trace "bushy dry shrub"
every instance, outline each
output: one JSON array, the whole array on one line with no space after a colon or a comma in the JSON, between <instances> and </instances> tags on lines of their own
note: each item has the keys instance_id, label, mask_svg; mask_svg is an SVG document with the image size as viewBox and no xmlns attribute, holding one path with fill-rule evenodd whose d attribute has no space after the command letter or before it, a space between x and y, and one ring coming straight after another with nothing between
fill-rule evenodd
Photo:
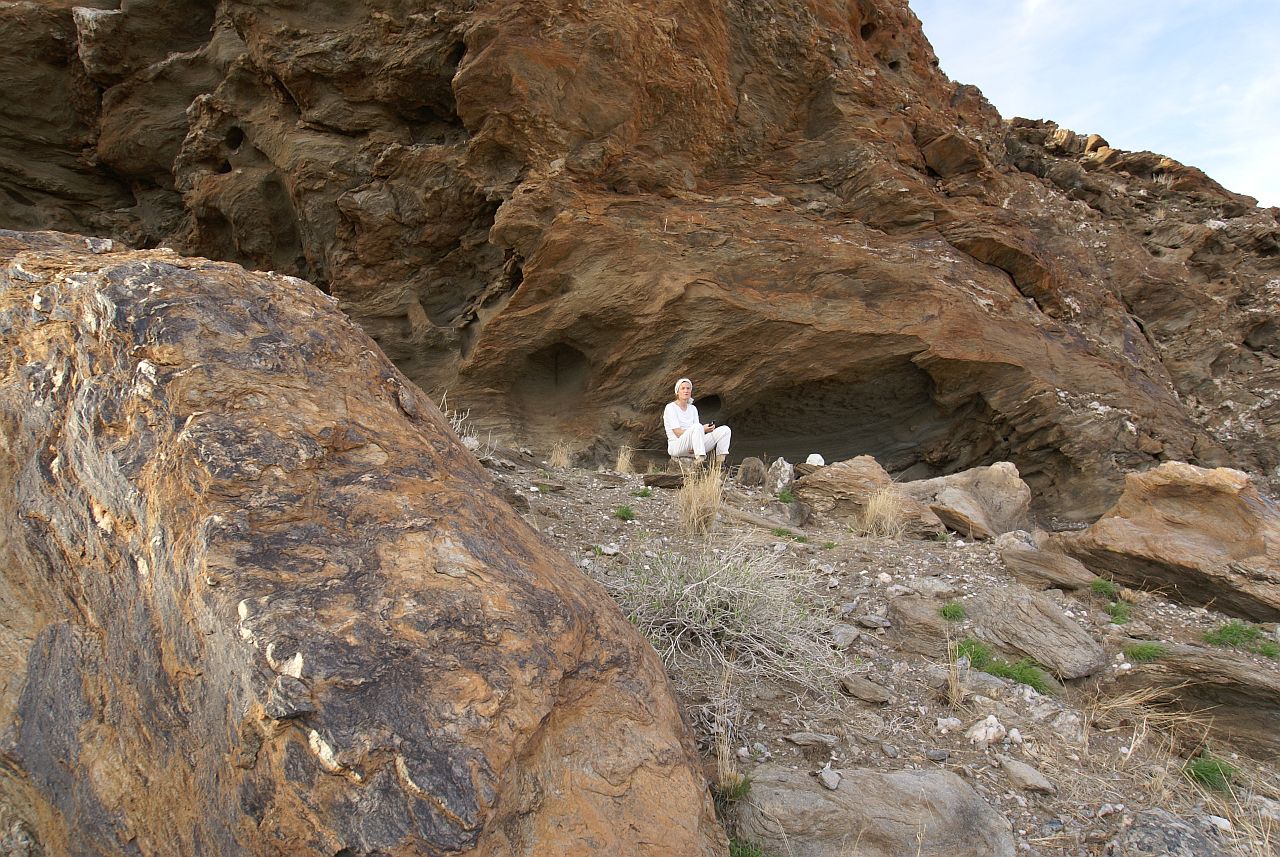
<instances>
[{"instance_id":1,"label":"bushy dry shrub","mask_svg":"<svg viewBox=\"0 0 1280 857\"><path fill-rule=\"evenodd\" d=\"M561 469L569 469L572 465L572 454L570 446L566 441L558 440L553 444L548 457L548 463L552 468Z\"/></svg>"},{"instance_id":2,"label":"bushy dry shrub","mask_svg":"<svg viewBox=\"0 0 1280 857\"><path fill-rule=\"evenodd\" d=\"M894 485L886 485L870 494L853 529L858 535L874 537L901 538L907 529L904 512L905 505L903 496Z\"/></svg>"},{"instance_id":3,"label":"bushy dry shrub","mask_svg":"<svg viewBox=\"0 0 1280 857\"><path fill-rule=\"evenodd\" d=\"M629 446L623 445L618 451L615 463L615 471L624 474L631 474L635 472L634 459L634 450Z\"/></svg>"},{"instance_id":4,"label":"bushy dry shrub","mask_svg":"<svg viewBox=\"0 0 1280 857\"><path fill-rule=\"evenodd\" d=\"M692 470L686 477L683 485L676 493L676 506L682 527L689 533L708 533L712 528L721 504L723 487L723 471L719 460L704 468Z\"/></svg>"},{"instance_id":5,"label":"bushy dry shrub","mask_svg":"<svg viewBox=\"0 0 1280 857\"><path fill-rule=\"evenodd\" d=\"M737 686L751 687L757 680L766 678L798 686L821 697L832 697L843 669L842 657L833 649L827 636L829 623L813 570L786 568L772 552L755 552L741 544L717 550L708 546L694 556L671 552L632 561L628 568L603 576L601 581L636 626L649 638L661 657L675 686L691 704L690 715L704 735L723 735L748 712L736 695ZM726 672L733 674L733 694L727 692Z\"/></svg>"}]
</instances>

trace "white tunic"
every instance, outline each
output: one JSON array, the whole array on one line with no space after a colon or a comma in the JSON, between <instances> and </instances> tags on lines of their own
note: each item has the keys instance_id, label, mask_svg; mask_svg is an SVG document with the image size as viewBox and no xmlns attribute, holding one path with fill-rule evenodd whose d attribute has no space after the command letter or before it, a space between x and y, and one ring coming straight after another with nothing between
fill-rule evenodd
<instances>
[{"instance_id":1,"label":"white tunic","mask_svg":"<svg viewBox=\"0 0 1280 857\"><path fill-rule=\"evenodd\" d=\"M663 415L664 426L667 438L669 454L675 455L676 444L680 441L673 430L679 428L687 431L696 427L701 432L701 425L697 408L691 402L683 411L675 401L667 404Z\"/></svg>"}]
</instances>

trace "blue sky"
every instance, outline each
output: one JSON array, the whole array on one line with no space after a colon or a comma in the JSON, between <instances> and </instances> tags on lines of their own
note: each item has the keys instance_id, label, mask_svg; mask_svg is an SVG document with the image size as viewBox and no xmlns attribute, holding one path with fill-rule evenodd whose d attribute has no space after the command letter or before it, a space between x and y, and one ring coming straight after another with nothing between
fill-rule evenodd
<instances>
[{"instance_id":1,"label":"blue sky","mask_svg":"<svg viewBox=\"0 0 1280 857\"><path fill-rule=\"evenodd\" d=\"M1248 194L1264 205L1280 205L1280 5L1280 0L965 0L909 0L940 60L941 69L954 80L977 85L1006 119L1013 116L1048 119L1080 133L1099 133L1117 148L1154 151L1199 168L1232 191Z\"/></svg>"}]
</instances>

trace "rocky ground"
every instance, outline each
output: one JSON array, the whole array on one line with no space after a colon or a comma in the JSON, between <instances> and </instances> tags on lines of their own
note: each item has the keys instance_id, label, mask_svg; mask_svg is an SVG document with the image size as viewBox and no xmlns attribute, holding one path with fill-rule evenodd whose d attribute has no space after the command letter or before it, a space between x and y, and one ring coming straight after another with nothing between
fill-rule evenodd
<instances>
[{"instance_id":1,"label":"rocky ground","mask_svg":"<svg viewBox=\"0 0 1280 857\"><path fill-rule=\"evenodd\" d=\"M504 494L544 538L590 575L603 582L638 575L673 552L692 556L709 549L721 556L769 557L789 571L811 575L828 635L850 680L821 698L782 681L733 682L719 700L704 676L683 675L687 662L671 668L689 720L695 723L713 781L717 742L736 770L772 788L763 796L758 785L741 801L771 801L767 814L806 813L803 828L819 829L805 798L771 787L789 776L815 800L826 787L873 773L953 771L942 789L970 787L1008 823L1008 838L997 845L966 843L951 853L1102 854L1275 854L1280 823L1280 770L1205 728L1212 714L1191 715L1144 700L1140 669L1124 652L1142 640L1215 652L1203 635L1228 619L1212 609L1184 606L1154 594L1122 590L1115 600L1128 606L1127 622L1114 623L1112 599L1090 588L1042 593L1063 617L1105 650L1105 666L1090 675L1040 693L1025 684L948 664L947 647L970 637L981 604L1030 597L1032 591L1008 572L997 543L948 535L932 539L861 537L840 520L816 518L787 531L784 509L767 490L726 482L723 512L710 534L690 534L681 527L674 490L645 487L641 474L555 466L526 449L480 454ZM1182 772L1187 761L1206 749L1235 768L1228 792L1200 788ZM1280 675L1280 662L1266 655L1223 651L1223 657L1247 657L1261 674ZM805 843L791 836L798 853L835 854L820 843ZM943 619L939 608L954 603L966 608L964 618ZM718 721L729 735L718 742L712 709L732 712ZM1274 624L1263 625L1273 639L1280 633ZM753 524L732 510L762 519Z\"/></svg>"}]
</instances>

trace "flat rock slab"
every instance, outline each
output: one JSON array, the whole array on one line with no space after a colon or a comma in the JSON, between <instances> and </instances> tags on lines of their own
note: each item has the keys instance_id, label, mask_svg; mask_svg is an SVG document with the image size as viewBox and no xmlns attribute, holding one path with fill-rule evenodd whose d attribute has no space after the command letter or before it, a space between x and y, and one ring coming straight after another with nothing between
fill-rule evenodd
<instances>
[{"instance_id":1,"label":"flat rock slab","mask_svg":"<svg viewBox=\"0 0 1280 857\"><path fill-rule=\"evenodd\" d=\"M1074 679L1090 675L1105 667L1106 655L1100 644L1045 597L1029 593L985 592L966 602L966 609L975 626L975 634L986 641L1033 659L1063 679Z\"/></svg>"},{"instance_id":2,"label":"flat rock slab","mask_svg":"<svg viewBox=\"0 0 1280 857\"><path fill-rule=\"evenodd\" d=\"M1011 857L1015 852L1008 823L957 775L941 770L883 773L862 769L841 771L837 789L825 788L809 773L767 764L753 771L751 798L738 805L741 837L759 845L765 853L803 857L900 857L907 854L934 857Z\"/></svg>"},{"instance_id":3,"label":"flat rock slab","mask_svg":"<svg viewBox=\"0 0 1280 857\"><path fill-rule=\"evenodd\" d=\"M518 518L436 409L320 291L300 280L157 251L94 253L80 237L0 234L0 436L0 528L7 553L0 592L19 594L24 625L0 624L6 676L0 696L0 734L6 735L0 799L53 854L371 854L721 854L725 848L695 755L657 657L603 592Z\"/></svg>"},{"instance_id":4,"label":"flat rock slab","mask_svg":"<svg viewBox=\"0 0 1280 857\"><path fill-rule=\"evenodd\" d=\"M1178 462L1167 462L1150 471L1127 474L1124 492L1113 508L1084 532L1068 537L1059 534L1056 542L1097 574L1108 576L1131 587L1159 591L1173 599L1196 605L1208 605L1229 614L1259 621L1280 621L1280 515L1273 503L1261 495L1245 473L1225 468L1210 470Z\"/></svg>"},{"instance_id":5,"label":"flat rock slab","mask_svg":"<svg viewBox=\"0 0 1280 857\"><path fill-rule=\"evenodd\" d=\"M1012 575L1027 585L1041 589L1056 588L1067 590L1087 589L1097 577L1077 559L1062 553L1023 546L1011 546L1001 549L1000 556L1006 567Z\"/></svg>"},{"instance_id":6,"label":"flat rock slab","mask_svg":"<svg viewBox=\"0 0 1280 857\"><path fill-rule=\"evenodd\" d=\"M1164 643L1165 654L1118 677L1115 687L1118 693L1153 687L1162 690L1161 699L1181 709L1202 715L1214 734L1248 755L1264 760L1280 758L1280 662L1209 646L1184 646Z\"/></svg>"}]
</instances>

